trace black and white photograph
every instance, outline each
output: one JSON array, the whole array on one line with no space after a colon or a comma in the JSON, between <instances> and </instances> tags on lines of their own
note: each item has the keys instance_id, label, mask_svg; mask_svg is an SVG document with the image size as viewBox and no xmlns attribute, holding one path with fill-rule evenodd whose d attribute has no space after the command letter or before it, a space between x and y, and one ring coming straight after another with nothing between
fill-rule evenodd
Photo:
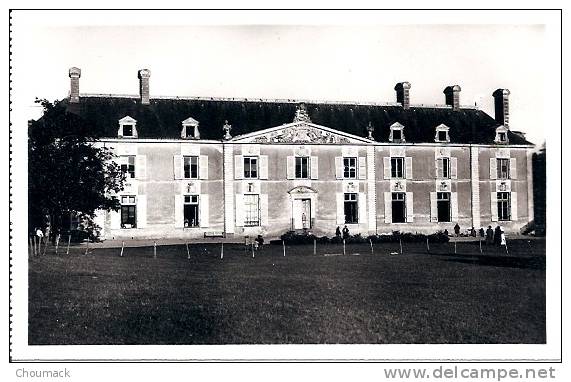
<instances>
[{"instance_id":1,"label":"black and white photograph","mask_svg":"<svg viewBox=\"0 0 571 382\"><path fill-rule=\"evenodd\" d=\"M560 11L259 11L11 10L10 15L10 114L11 361L416 361L556 362L561 359L561 144ZM519 374L518 378L536 379L536 374Z\"/></svg>"}]
</instances>

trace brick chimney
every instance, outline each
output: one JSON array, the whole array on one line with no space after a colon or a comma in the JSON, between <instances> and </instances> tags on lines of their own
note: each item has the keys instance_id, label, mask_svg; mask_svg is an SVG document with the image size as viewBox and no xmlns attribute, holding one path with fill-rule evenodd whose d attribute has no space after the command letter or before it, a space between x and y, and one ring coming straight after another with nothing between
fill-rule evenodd
<instances>
[{"instance_id":1,"label":"brick chimney","mask_svg":"<svg viewBox=\"0 0 571 382\"><path fill-rule=\"evenodd\" d=\"M510 91L507 89L496 89L493 93L495 104L495 120L507 128L509 128L509 99Z\"/></svg>"},{"instance_id":2,"label":"brick chimney","mask_svg":"<svg viewBox=\"0 0 571 382\"><path fill-rule=\"evenodd\" d=\"M81 71L78 67L73 67L69 69L70 85L70 103L78 103L79 101L79 79L81 76Z\"/></svg>"},{"instance_id":3,"label":"brick chimney","mask_svg":"<svg viewBox=\"0 0 571 382\"><path fill-rule=\"evenodd\" d=\"M142 69L138 71L139 84L140 96L140 100L141 104L147 105L150 103L149 98L150 100L149 93L149 79L151 74L150 70L146 69Z\"/></svg>"},{"instance_id":4,"label":"brick chimney","mask_svg":"<svg viewBox=\"0 0 571 382\"><path fill-rule=\"evenodd\" d=\"M444 90L446 105L452 106L453 111L454 110L458 110L460 106L460 93L461 89L459 85L452 85L454 86L449 86L444 89Z\"/></svg>"},{"instance_id":5,"label":"brick chimney","mask_svg":"<svg viewBox=\"0 0 571 382\"><path fill-rule=\"evenodd\" d=\"M403 109L409 109L410 105L410 101L409 90L411 86L410 82L406 82L401 82L396 84L394 90L396 90L397 102L401 103Z\"/></svg>"}]
</instances>

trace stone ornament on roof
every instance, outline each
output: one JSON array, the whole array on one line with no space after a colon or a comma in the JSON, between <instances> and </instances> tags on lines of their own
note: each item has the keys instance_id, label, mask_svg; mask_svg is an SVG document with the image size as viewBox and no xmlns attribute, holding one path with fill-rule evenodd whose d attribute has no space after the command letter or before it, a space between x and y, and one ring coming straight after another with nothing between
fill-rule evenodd
<instances>
[{"instance_id":1,"label":"stone ornament on roof","mask_svg":"<svg viewBox=\"0 0 571 382\"><path fill-rule=\"evenodd\" d=\"M293 122L304 122L311 123L311 121L309 115L307 111L304 103L301 103L297 108Z\"/></svg>"},{"instance_id":2,"label":"stone ornament on roof","mask_svg":"<svg viewBox=\"0 0 571 382\"><path fill-rule=\"evenodd\" d=\"M225 140L229 140L233 137L230 135L230 131L232 127L228 122L229 121L225 120L225 123L223 127L223 130L225 134L224 137Z\"/></svg>"},{"instance_id":3,"label":"stone ornament on roof","mask_svg":"<svg viewBox=\"0 0 571 382\"><path fill-rule=\"evenodd\" d=\"M298 125L275 131L255 138L253 142L262 143L316 143L327 144L350 143L349 139L331 133L305 124Z\"/></svg>"},{"instance_id":4,"label":"stone ornament on roof","mask_svg":"<svg viewBox=\"0 0 571 382\"><path fill-rule=\"evenodd\" d=\"M366 137L370 140L374 140L374 139L373 135L372 135L374 131L374 127L372 125L370 121L367 127L368 137Z\"/></svg>"}]
</instances>

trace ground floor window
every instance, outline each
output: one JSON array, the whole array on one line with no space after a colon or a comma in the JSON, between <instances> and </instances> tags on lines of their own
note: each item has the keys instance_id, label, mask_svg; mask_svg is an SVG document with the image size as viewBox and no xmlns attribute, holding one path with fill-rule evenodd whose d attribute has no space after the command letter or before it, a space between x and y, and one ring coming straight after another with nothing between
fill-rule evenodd
<instances>
[{"instance_id":1,"label":"ground floor window","mask_svg":"<svg viewBox=\"0 0 571 382\"><path fill-rule=\"evenodd\" d=\"M392 223L402 223L406 222L406 193L392 193Z\"/></svg>"},{"instance_id":2,"label":"ground floor window","mask_svg":"<svg viewBox=\"0 0 571 382\"><path fill-rule=\"evenodd\" d=\"M195 227L199 226L199 195L184 195L184 228Z\"/></svg>"},{"instance_id":3,"label":"ground floor window","mask_svg":"<svg viewBox=\"0 0 571 382\"><path fill-rule=\"evenodd\" d=\"M503 221L507 221L511 220L511 207L510 192L497 192L497 197L498 220Z\"/></svg>"},{"instance_id":4,"label":"ground floor window","mask_svg":"<svg viewBox=\"0 0 571 382\"><path fill-rule=\"evenodd\" d=\"M136 228L136 196L127 195L125 196L121 196L121 228Z\"/></svg>"},{"instance_id":5,"label":"ground floor window","mask_svg":"<svg viewBox=\"0 0 571 382\"><path fill-rule=\"evenodd\" d=\"M439 222L451 222L451 202L450 193L446 192L437 192L437 197L438 221Z\"/></svg>"},{"instance_id":6,"label":"ground floor window","mask_svg":"<svg viewBox=\"0 0 571 382\"><path fill-rule=\"evenodd\" d=\"M345 224L353 224L358 223L358 201L356 193L344 193L344 204Z\"/></svg>"},{"instance_id":7,"label":"ground floor window","mask_svg":"<svg viewBox=\"0 0 571 382\"><path fill-rule=\"evenodd\" d=\"M260 224L259 198L259 195L255 194L244 194L244 203L245 215L244 226L259 226Z\"/></svg>"}]
</instances>

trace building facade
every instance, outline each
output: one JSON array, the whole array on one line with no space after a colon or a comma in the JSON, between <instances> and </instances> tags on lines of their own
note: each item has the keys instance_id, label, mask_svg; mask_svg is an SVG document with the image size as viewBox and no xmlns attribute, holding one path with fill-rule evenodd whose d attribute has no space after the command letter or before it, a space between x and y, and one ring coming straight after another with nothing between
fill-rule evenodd
<instances>
[{"instance_id":1,"label":"building facade","mask_svg":"<svg viewBox=\"0 0 571 382\"><path fill-rule=\"evenodd\" d=\"M456 222L464 229L499 225L514 233L533 220L532 145L523 135L509 129L509 90L499 88L494 94L496 110L494 119L476 108L460 106L460 87L456 85L445 88L445 105L415 105L410 103L410 84L405 82L396 85L396 102L363 104L307 101L153 97L149 93L150 70L139 70L139 96L79 94L80 69L72 68L70 72L71 84L68 111L80 115L98 139L96 144L111 148L127 177L126 187L117 196L121 202L121 211L100 211L96 218L103 239L138 238L201 238L207 235L242 236L249 235L278 236L290 230L309 231L317 235L333 235L337 226L347 226L351 233L378 234L394 231L431 233L446 229L451 232Z\"/></svg>"}]
</instances>

